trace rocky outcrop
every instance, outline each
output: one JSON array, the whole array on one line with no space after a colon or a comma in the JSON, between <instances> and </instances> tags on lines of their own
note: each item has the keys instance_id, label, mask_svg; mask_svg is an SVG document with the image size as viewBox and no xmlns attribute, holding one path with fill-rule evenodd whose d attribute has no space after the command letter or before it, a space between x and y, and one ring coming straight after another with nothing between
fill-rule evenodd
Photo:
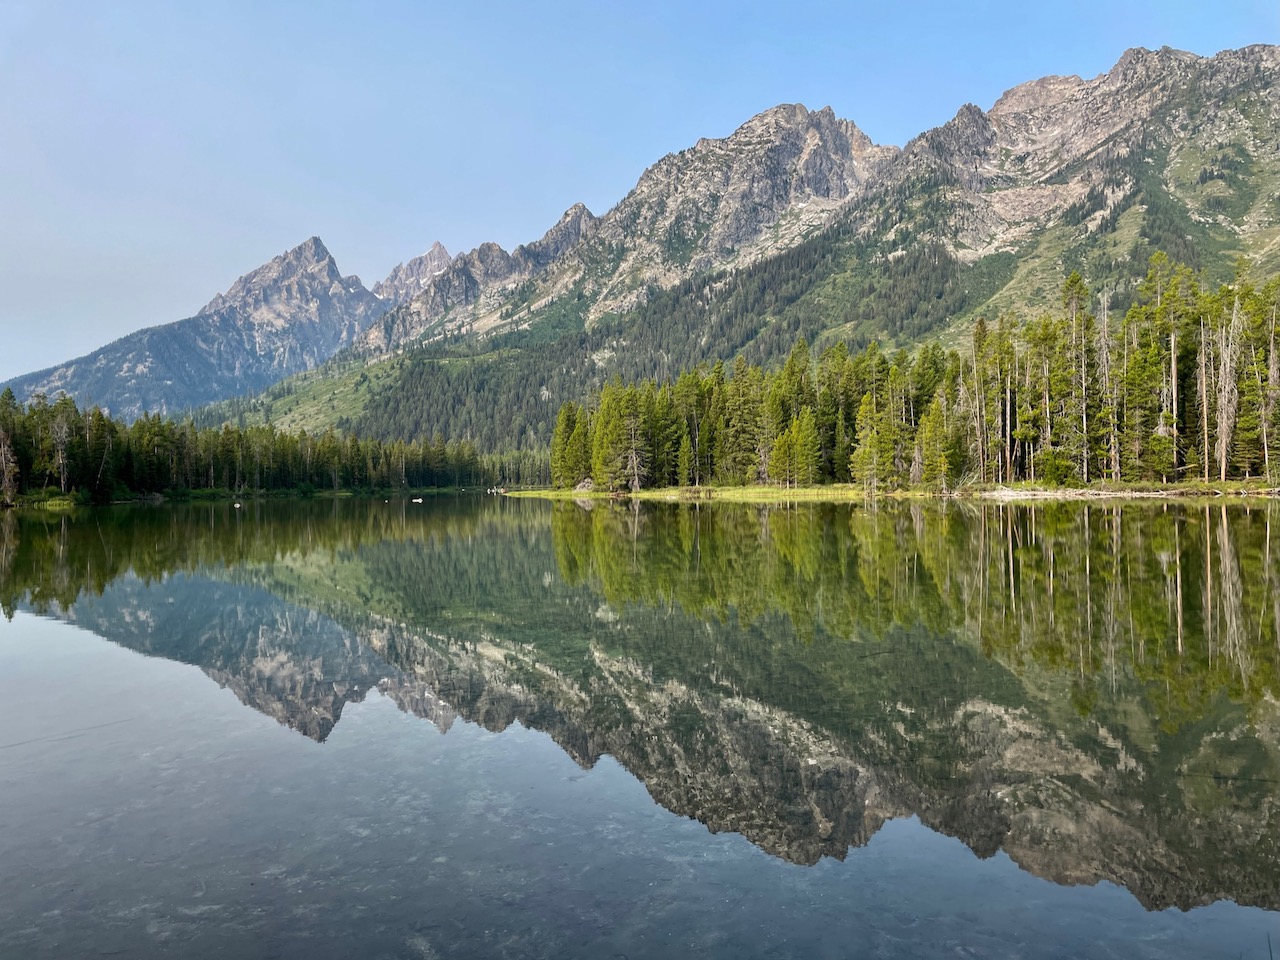
<instances>
[{"instance_id":1,"label":"rocky outcrop","mask_svg":"<svg viewBox=\"0 0 1280 960\"><path fill-rule=\"evenodd\" d=\"M387 314L364 334L359 344L362 349L375 352L389 351L440 332L473 332L491 327L493 322L477 325L477 319L500 309L522 284L548 273L588 235L597 220L583 204L574 204L540 240L518 247L511 254L495 243L485 243L468 253L461 254L429 281L417 297Z\"/></svg>"},{"instance_id":2,"label":"rocky outcrop","mask_svg":"<svg viewBox=\"0 0 1280 960\"><path fill-rule=\"evenodd\" d=\"M1111 71L1092 79L1051 76L1012 87L987 112L967 103L951 121L910 141L901 156L855 204L851 216L869 233L888 226L885 238L891 248L895 234L919 240L938 240L960 259L971 262L994 252L1015 251L1061 220L1067 208L1082 201L1093 190L1102 194L1083 231L1106 222L1107 214L1131 201L1139 187L1128 160L1153 166L1153 172L1199 216L1191 182L1180 184L1174 172L1181 153L1210 155L1225 144L1235 144L1273 166L1280 111L1280 99L1273 84L1280 79L1280 47L1256 46L1205 58L1173 49L1127 51ZM1231 230L1247 230L1245 222L1232 222ZM1248 112L1240 108L1244 98L1253 101ZM1258 169L1260 176L1274 175L1276 170Z\"/></svg>"},{"instance_id":3,"label":"rocky outcrop","mask_svg":"<svg viewBox=\"0 0 1280 960\"><path fill-rule=\"evenodd\" d=\"M145 413L169 414L259 390L291 374L313 368L350 343L387 307L364 287L357 276L343 276L320 238L314 237L237 280L224 294L217 295L193 317L131 334L78 359L7 382L21 401L42 392L51 398L64 392L82 404L95 403L129 421Z\"/></svg>"},{"instance_id":4,"label":"rocky outcrop","mask_svg":"<svg viewBox=\"0 0 1280 960\"><path fill-rule=\"evenodd\" d=\"M692 147L666 157L645 171L632 191L603 217L595 218L581 203L571 207L541 240L519 247L510 256L491 243L459 257L414 299L371 328L360 345L378 353L448 332L485 332L499 326L526 324L538 311L573 290L585 303L584 321L627 309L639 301L649 286L667 287L698 273L732 263L744 264L790 246L831 219L837 210L897 154L897 148L877 146L850 121L837 118L829 107L814 112L796 104L779 106L757 115L724 139L702 139Z\"/></svg>"},{"instance_id":5,"label":"rocky outcrop","mask_svg":"<svg viewBox=\"0 0 1280 960\"><path fill-rule=\"evenodd\" d=\"M1109 216L1138 201L1141 188L1131 164L1157 162L1156 175L1202 219L1222 218L1173 175L1182 154L1205 153L1235 143L1256 161L1253 174L1277 180L1279 48L1256 46L1204 58L1172 49L1127 51L1111 71L1092 79L1050 76L1009 89L988 111L967 103L950 122L917 136L901 150L876 145L854 125L831 112L784 104L764 111L723 139L705 139L652 165L617 206L598 219L569 212L545 239L509 256L485 246L457 259L419 294L366 336L361 345L375 354L456 331L478 333L537 322L541 310L569 296L585 324L626 311L644 300L650 288L668 288L707 270L746 265L788 248L833 223L850 224L884 257L908 245L934 241L965 263L993 254L1022 251L1090 196L1081 231L1115 228ZM1274 228L1277 217L1262 197L1248 215L1223 222L1239 234Z\"/></svg>"},{"instance_id":6,"label":"rocky outcrop","mask_svg":"<svg viewBox=\"0 0 1280 960\"><path fill-rule=\"evenodd\" d=\"M798 104L779 105L747 121L726 139L699 141L694 147L666 157L644 172L635 188L602 220L599 237L604 244L622 251L616 271L602 282L594 311L619 311L634 302L635 286L626 279L638 272L659 286L669 286L692 274L730 263L744 263L794 244L811 230L828 222L842 204L876 176L898 154L897 148L877 146L851 122L836 117L829 107L813 112Z\"/></svg>"},{"instance_id":7,"label":"rocky outcrop","mask_svg":"<svg viewBox=\"0 0 1280 960\"><path fill-rule=\"evenodd\" d=\"M452 259L443 245L437 241L427 252L395 267L387 278L375 284L372 290L373 294L393 306L408 302L421 293L432 280L448 268Z\"/></svg>"}]
</instances>

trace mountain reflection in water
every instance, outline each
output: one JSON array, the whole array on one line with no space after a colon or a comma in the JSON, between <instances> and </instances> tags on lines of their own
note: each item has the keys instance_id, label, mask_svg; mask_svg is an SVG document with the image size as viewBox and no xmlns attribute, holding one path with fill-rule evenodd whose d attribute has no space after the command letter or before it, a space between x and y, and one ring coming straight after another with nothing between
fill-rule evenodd
<instances>
[{"instance_id":1,"label":"mountain reflection in water","mask_svg":"<svg viewBox=\"0 0 1280 960\"><path fill-rule=\"evenodd\" d=\"M132 650L195 665L249 706L318 741L330 735L344 708L376 687L402 709L447 730L457 717L499 731L516 722L547 733L583 768L611 754L667 809L744 836L770 854L806 865L866 844L888 819L912 815L986 858L1002 849L1025 870L1062 884L1121 883L1150 910L1220 901L1280 909L1280 567L1270 531L1279 507L1156 505L665 506L443 498L423 504L350 501L119 509L69 516L0 515L0 606L63 618Z\"/></svg>"}]
</instances>

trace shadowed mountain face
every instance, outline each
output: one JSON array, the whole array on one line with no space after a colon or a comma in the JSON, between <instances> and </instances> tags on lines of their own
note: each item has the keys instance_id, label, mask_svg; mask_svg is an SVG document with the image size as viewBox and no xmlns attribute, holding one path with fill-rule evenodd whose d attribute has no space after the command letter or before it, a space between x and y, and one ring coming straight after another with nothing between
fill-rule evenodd
<instances>
[{"instance_id":1,"label":"shadowed mountain face","mask_svg":"<svg viewBox=\"0 0 1280 960\"><path fill-rule=\"evenodd\" d=\"M226 293L217 295L194 317L131 334L78 359L7 382L21 401L41 392L51 398L64 391L81 405L98 404L116 416L131 420L145 413L169 414L260 390L293 373L312 369L349 343L389 305L365 289L358 277L344 277L320 239L314 237L237 280Z\"/></svg>"},{"instance_id":2,"label":"shadowed mountain face","mask_svg":"<svg viewBox=\"0 0 1280 960\"><path fill-rule=\"evenodd\" d=\"M1280 908L1280 706L1280 583L1270 558L1273 508L1098 506L850 508L581 508L514 501L444 500L422 505L359 502L111 511L83 518L0 517L0 603L55 614L138 651L195 664L253 707L318 740L328 735L343 706L376 686L405 710L447 729L456 715L495 731L516 722L546 732L583 767L611 754L663 805L719 831L736 831L774 855L805 865L865 844L887 819L911 814L987 857L1002 849L1026 870L1061 883L1121 883L1150 909L1232 900Z\"/></svg>"}]
</instances>

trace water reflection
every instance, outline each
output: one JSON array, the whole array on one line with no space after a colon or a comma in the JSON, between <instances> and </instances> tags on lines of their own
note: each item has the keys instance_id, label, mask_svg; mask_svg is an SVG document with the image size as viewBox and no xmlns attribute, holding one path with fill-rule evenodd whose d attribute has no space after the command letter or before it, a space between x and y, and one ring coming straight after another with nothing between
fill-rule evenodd
<instances>
[{"instance_id":1,"label":"water reflection","mask_svg":"<svg viewBox=\"0 0 1280 960\"><path fill-rule=\"evenodd\" d=\"M185 507L0 519L0 604L70 619L128 648L197 665L245 703L318 740L328 736L345 706L376 686L401 708L447 729L457 715L496 731L517 722L548 733L582 767L611 754L664 806L719 831L739 832L771 854L806 865L866 844L889 818L913 815L986 857L1002 849L1026 870L1061 883L1120 882L1150 909L1225 899L1277 909L1280 905L1280 712L1275 696L1280 658L1280 585L1271 553L1273 508L1161 505L944 506L779 508L549 504L465 499L414 504L342 502Z\"/></svg>"}]
</instances>

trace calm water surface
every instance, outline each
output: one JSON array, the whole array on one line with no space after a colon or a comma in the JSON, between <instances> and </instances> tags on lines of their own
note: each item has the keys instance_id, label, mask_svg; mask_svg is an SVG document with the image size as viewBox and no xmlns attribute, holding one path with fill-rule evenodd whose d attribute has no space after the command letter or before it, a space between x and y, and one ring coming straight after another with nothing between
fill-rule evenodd
<instances>
[{"instance_id":1,"label":"calm water surface","mask_svg":"<svg viewBox=\"0 0 1280 960\"><path fill-rule=\"evenodd\" d=\"M0 957L1170 957L1270 957L1280 942L1280 554L1280 506L665 507L442 498L422 504L354 501L116 509L68 516L0 516Z\"/></svg>"}]
</instances>

